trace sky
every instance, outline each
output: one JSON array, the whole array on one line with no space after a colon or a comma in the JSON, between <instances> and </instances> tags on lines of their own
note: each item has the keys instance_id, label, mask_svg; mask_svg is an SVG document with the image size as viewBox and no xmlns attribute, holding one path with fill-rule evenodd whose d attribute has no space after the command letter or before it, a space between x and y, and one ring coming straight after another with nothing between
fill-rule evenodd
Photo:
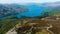
<instances>
[{"instance_id":1,"label":"sky","mask_svg":"<svg viewBox=\"0 0 60 34\"><path fill-rule=\"evenodd\" d=\"M53 2L60 1L60 0L0 0L0 3L4 3L2 4L7 3L28 3L32 2L35 3L40 3L49 2Z\"/></svg>"}]
</instances>

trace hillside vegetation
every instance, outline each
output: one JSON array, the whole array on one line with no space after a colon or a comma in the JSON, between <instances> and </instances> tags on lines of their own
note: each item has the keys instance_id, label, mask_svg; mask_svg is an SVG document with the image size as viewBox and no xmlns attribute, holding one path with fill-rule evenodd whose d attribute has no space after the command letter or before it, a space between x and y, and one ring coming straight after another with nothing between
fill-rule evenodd
<instances>
[{"instance_id":1,"label":"hillside vegetation","mask_svg":"<svg viewBox=\"0 0 60 34\"><path fill-rule=\"evenodd\" d=\"M10 16L6 17L1 20L0 21L0 25L1 23L0 28L0 34L4 34L9 30L14 27L18 22L19 24L20 19L19 19L15 17Z\"/></svg>"}]
</instances>

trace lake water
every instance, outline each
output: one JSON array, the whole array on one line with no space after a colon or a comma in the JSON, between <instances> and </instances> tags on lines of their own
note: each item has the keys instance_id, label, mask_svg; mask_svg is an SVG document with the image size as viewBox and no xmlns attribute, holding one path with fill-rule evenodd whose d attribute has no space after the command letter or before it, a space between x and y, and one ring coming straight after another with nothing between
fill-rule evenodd
<instances>
[{"instance_id":1,"label":"lake water","mask_svg":"<svg viewBox=\"0 0 60 34\"><path fill-rule=\"evenodd\" d=\"M18 17L19 18L22 16L30 17L41 16L44 11L45 8L41 6L27 6L27 7L29 10L25 12L21 12L15 15Z\"/></svg>"}]
</instances>

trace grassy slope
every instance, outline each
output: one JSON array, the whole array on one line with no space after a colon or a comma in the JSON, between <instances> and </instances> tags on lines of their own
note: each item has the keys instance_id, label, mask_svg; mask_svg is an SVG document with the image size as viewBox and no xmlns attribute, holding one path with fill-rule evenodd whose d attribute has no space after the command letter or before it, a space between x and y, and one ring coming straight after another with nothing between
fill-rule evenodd
<instances>
[{"instance_id":1,"label":"grassy slope","mask_svg":"<svg viewBox=\"0 0 60 34\"><path fill-rule=\"evenodd\" d=\"M15 26L13 25L17 25L15 24L19 23L19 19L18 19L14 17L10 17L12 16L4 18L0 21L1 24L2 22L2 25L0 29L0 34L4 34L13 27Z\"/></svg>"}]
</instances>

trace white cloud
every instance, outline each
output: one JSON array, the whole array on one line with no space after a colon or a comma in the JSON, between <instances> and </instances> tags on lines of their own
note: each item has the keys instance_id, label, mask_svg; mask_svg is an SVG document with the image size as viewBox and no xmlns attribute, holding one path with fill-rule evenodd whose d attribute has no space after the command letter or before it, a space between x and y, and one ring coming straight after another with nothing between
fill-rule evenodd
<instances>
[{"instance_id":1,"label":"white cloud","mask_svg":"<svg viewBox=\"0 0 60 34\"><path fill-rule=\"evenodd\" d=\"M60 0L0 0L0 3L26 3L31 2L40 3L47 2L51 2L60 1Z\"/></svg>"}]
</instances>

